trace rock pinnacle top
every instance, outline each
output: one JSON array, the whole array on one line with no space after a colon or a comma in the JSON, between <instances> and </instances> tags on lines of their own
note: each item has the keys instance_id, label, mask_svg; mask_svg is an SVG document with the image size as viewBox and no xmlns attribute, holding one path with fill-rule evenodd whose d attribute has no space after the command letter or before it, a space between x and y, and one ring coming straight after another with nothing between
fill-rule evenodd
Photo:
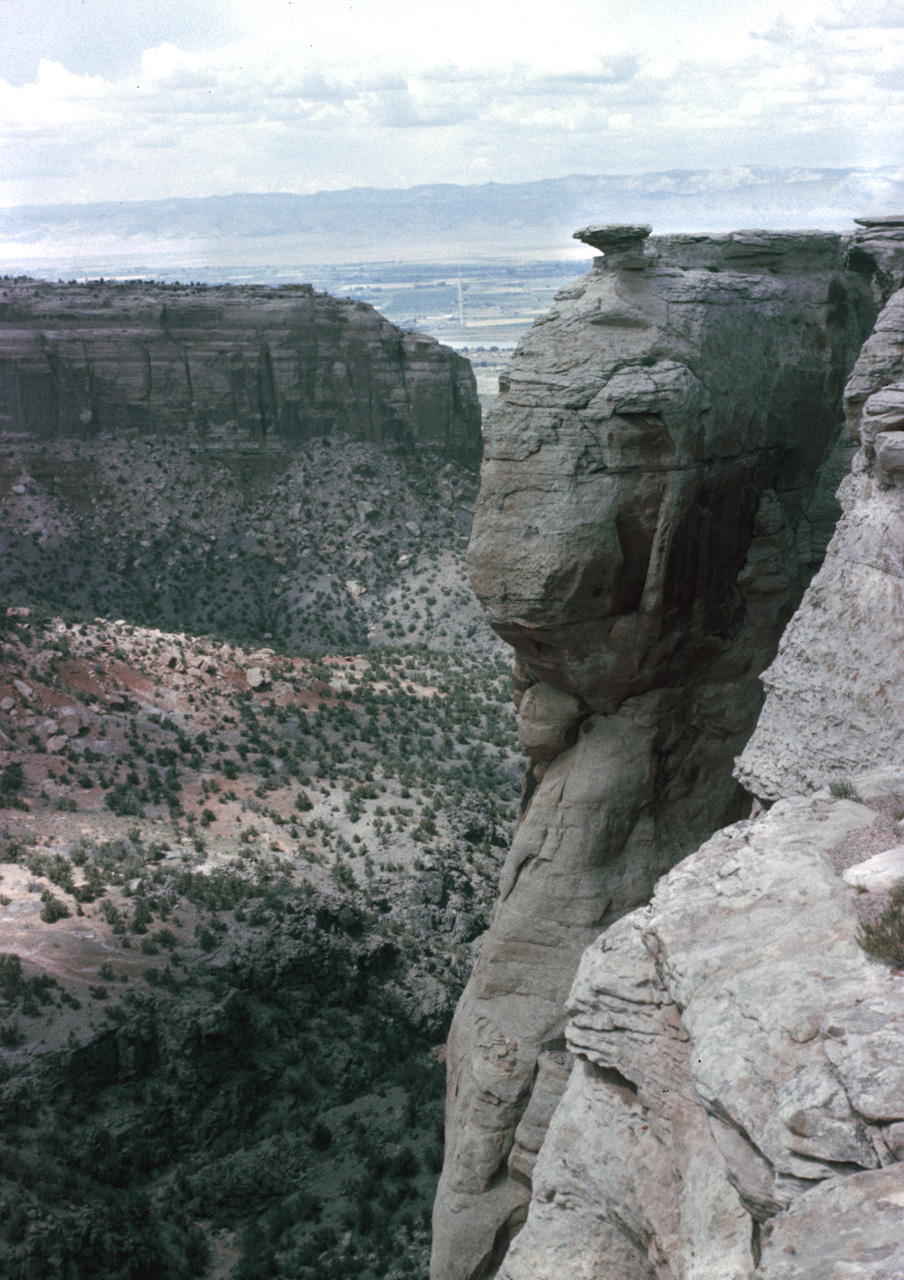
<instances>
[{"instance_id":1,"label":"rock pinnacle top","mask_svg":"<svg viewBox=\"0 0 904 1280\"><path fill-rule=\"evenodd\" d=\"M651 234L652 228L649 224L600 224L586 227L574 232L572 237L604 252L621 251L636 247Z\"/></svg>"}]
</instances>

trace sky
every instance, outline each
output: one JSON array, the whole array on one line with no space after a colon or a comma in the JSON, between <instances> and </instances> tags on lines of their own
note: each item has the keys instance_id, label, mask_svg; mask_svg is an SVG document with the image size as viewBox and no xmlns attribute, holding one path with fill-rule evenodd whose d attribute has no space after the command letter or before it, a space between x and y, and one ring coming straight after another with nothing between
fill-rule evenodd
<instances>
[{"instance_id":1,"label":"sky","mask_svg":"<svg viewBox=\"0 0 904 1280\"><path fill-rule=\"evenodd\" d=\"M423 183L521 182L580 173L626 173L755 165L832 167L904 165L904 0L385 0L109 0L0 0L0 205L123 200L277 191L303 193L360 186L405 187Z\"/></svg>"}]
</instances>

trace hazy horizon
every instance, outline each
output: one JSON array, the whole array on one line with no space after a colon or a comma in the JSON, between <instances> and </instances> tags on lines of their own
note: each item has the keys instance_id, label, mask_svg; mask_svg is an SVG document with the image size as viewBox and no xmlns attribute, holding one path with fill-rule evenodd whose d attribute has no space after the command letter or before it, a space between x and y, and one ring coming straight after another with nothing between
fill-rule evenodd
<instances>
[{"instance_id":1,"label":"hazy horizon","mask_svg":"<svg viewBox=\"0 0 904 1280\"><path fill-rule=\"evenodd\" d=\"M560 179L516 184L424 184L410 188L363 188L310 194L266 193L0 208L0 270L53 278L97 276L272 283L304 279L331 288L326 267L402 263L446 273L496 262L574 262L576 272L592 254L571 235L577 227L594 222L648 222L657 234L680 232L722 232L754 227L854 231L854 217L899 212L904 208L904 180L899 169L773 169L740 167L725 170L677 171L639 175L568 175Z\"/></svg>"}]
</instances>

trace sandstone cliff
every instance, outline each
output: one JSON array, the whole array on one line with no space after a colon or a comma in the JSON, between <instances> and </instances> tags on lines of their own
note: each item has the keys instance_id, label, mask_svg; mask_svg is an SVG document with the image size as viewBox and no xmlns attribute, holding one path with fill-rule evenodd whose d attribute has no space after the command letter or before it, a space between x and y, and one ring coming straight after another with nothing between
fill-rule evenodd
<instances>
[{"instance_id":1,"label":"sandstone cliff","mask_svg":"<svg viewBox=\"0 0 904 1280\"><path fill-rule=\"evenodd\" d=\"M537 323L520 345L486 426L486 448L470 560L473 585L495 630L513 646L523 745L530 754L520 821L503 874L493 921L455 1019L449 1045L446 1160L434 1214L434 1280L475 1280L495 1272L526 1213L536 1152L569 1075L563 1004L582 952L600 932L649 898L657 878L719 828L744 814L744 798L731 776L732 759L749 737L763 699L759 679L821 553L818 531L827 521L818 479L841 429L843 384L874 318L875 259L866 252L852 262L840 237L820 234L647 237L649 227L589 228L579 236L605 251L594 270L560 295L557 308ZM606 1261L618 1275L690 1275L654 1269L645 1241L629 1222ZM685 1036L662 996L650 995L652 1026L680 1057ZM572 1254L543 1271L534 1259L512 1276L598 1275ZM725 1247L750 1257L749 1223L735 1197ZM702 1111L676 1141L710 1159ZM604 1087L639 1090L629 1072L608 1065ZM721 1214L727 1192L716 1187L707 1212ZM635 945L629 965L646 963Z\"/></svg>"},{"instance_id":2,"label":"sandstone cliff","mask_svg":"<svg viewBox=\"0 0 904 1280\"><path fill-rule=\"evenodd\" d=\"M480 415L473 375L466 360L426 335L402 331L365 303L333 298L306 285L259 287L160 286L146 283L64 285L0 279L0 431L51 440L61 437L83 438L129 430L165 436L191 435L205 445L289 448L311 438L343 431L353 439L477 465L481 452Z\"/></svg>"}]
</instances>

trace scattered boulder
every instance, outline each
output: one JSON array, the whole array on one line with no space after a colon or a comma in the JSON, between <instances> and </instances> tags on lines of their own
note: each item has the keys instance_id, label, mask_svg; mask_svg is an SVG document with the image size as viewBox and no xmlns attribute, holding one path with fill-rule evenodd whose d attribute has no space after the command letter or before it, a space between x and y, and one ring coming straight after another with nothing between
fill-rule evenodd
<instances>
[{"instance_id":1,"label":"scattered boulder","mask_svg":"<svg viewBox=\"0 0 904 1280\"><path fill-rule=\"evenodd\" d=\"M898 845L875 855L845 870L842 877L848 885L874 893L884 893L891 889L897 882L904 879L904 845Z\"/></svg>"},{"instance_id":2,"label":"scattered boulder","mask_svg":"<svg viewBox=\"0 0 904 1280\"><path fill-rule=\"evenodd\" d=\"M269 674L260 667L255 666L248 669L246 673L246 677L249 688L256 691L268 688L271 682Z\"/></svg>"},{"instance_id":3,"label":"scattered boulder","mask_svg":"<svg viewBox=\"0 0 904 1280\"><path fill-rule=\"evenodd\" d=\"M58 721L60 732L68 738L73 738L79 735L82 729L82 722L78 712L72 709L65 709L58 715Z\"/></svg>"}]
</instances>

